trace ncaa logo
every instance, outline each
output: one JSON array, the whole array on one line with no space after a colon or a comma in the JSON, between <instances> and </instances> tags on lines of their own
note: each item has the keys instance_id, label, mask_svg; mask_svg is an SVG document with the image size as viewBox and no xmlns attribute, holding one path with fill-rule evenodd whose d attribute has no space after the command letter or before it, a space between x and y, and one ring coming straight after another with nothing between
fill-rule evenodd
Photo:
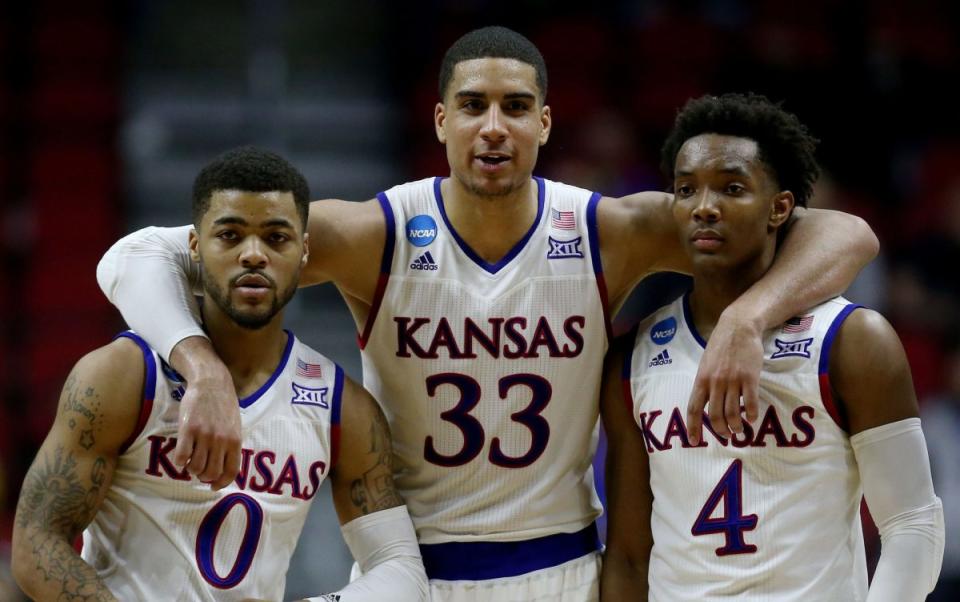
<instances>
[{"instance_id":1,"label":"ncaa logo","mask_svg":"<svg viewBox=\"0 0 960 602\"><path fill-rule=\"evenodd\" d=\"M665 345L674 338L677 328L676 320L673 316L659 322L652 327L650 334L651 340L658 345Z\"/></svg>"},{"instance_id":2,"label":"ncaa logo","mask_svg":"<svg viewBox=\"0 0 960 602\"><path fill-rule=\"evenodd\" d=\"M437 232L437 226L435 220L429 215L422 214L414 217L409 220L406 225L406 235L409 242L415 246L422 247L429 245L436 238Z\"/></svg>"}]
</instances>

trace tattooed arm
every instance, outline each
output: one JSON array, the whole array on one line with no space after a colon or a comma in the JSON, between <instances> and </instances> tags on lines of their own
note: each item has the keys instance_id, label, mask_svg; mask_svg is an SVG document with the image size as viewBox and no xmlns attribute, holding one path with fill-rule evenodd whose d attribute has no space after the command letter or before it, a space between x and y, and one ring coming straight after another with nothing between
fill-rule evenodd
<instances>
[{"instance_id":1,"label":"tattooed arm","mask_svg":"<svg viewBox=\"0 0 960 602\"><path fill-rule=\"evenodd\" d=\"M53 425L26 476L20 492L13 534L12 568L16 581L27 594L38 600L97 601L115 599L92 567L85 563L73 548L73 542L95 516L111 483L119 448L133 430L139 412L144 373L142 356L135 343L127 339L120 339L92 352L77 363L64 385Z\"/></svg>"},{"instance_id":2,"label":"tattooed arm","mask_svg":"<svg viewBox=\"0 0 960 602\"><path fill-rule=\"evenodd\" d=\"M346 378L343 392L341 418L341 447L338 461L331 473L334 504L341 522L344 539L362 571L362 576L334 595L342 602L360 602L390 600L401 602L428 600L427 579L416 538L414 527L403 501L394 488L392 473L393 455L388 424L378 405L366 390ZM311 600L325 600L331 598L311 598Z\"/></svg>"},{"instance_id":3,"label":"tattooed arm","mask_svg":"<svg viewBox=\"0 0 960 602\"><path fill-rule=\"evenodd\" d=\"M349 379L345 379L342 404L341 445L338 463L332 470L333 497L336 510L342 524L364 515L405 504L394 488L392 476L393 462L389 427L380 408L367 391Z\"/></svg>"}]
</instances>

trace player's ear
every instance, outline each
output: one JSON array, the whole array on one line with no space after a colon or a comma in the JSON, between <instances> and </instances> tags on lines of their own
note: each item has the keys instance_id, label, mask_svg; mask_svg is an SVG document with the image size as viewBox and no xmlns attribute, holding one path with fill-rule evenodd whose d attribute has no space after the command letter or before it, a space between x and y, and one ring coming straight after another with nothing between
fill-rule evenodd
<instances>
[{"instance_id":1,"label":"player's ear","mask_svg":"<svg viewBox=\"0 0 960 602\"><path fill-rule=\"evenodd\" d=\"M771 230L775 230L785 223L789 218L795 205L795 200L791 191L782 191L773 197L768 220L768 226Z\"/></svg>"},{"instance_id":2,"label":"player's ear","mask_svg":"<svg viewBox=\"0 0 960 602\"><path fill-rule=\"evenodd\" d=\"M301 269L307 265L309 256L309 234L304 232L303 241L303 254L301 260Z\"/></svg>"},{"instance_id":3,"label":"player's ear","mask_svg":"<svg viewBox=\"0 0 960 602\"><path fill-rule=\"evenodd\" d=\"M542 108L540 117L541 129L539 137L539 145L542 146L546 144L549 138L552 125L552 118L550 106L546 105Z\"/></svg>"},{"instance_id":4,"label":"player's ear","mask_svg":"<svg viewBox=\"0 0 960 602\"><path fill-rule=\"evenodd\" d=\"M443 103L438 102L435 107L435 111L434 118L436 134L437 138L442 144L446 144L446 135L444 127L445 125L445 109Z\"/></svg>"},{"instance_id":5,"label":"player's ear","mask_svg":"<svg viewBox=\"0 0 960 602\"><path fill-rule=\"evenodd\" d=\"M199 242L199 237L195 229L191 228L189 235L189 253L192 261L199 263L200 261L200 256L198 248Z\"/></svg>"}]
</instances>

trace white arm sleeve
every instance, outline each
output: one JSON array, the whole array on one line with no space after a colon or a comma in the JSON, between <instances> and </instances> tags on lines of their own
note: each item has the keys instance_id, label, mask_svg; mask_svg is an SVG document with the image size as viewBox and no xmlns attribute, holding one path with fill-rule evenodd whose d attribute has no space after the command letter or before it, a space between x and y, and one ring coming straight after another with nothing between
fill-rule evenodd
<instances>
[{"instance_id":1,"label":"white arm sleeve","mask_svg":"<svg viewBox=\"0 0 960 602\"><path fill-rule=\"evenodd\" d=\"M193 290L199 290L200 268L189 257L188 237L191 225L174 228L148 227L128 235L114 244L103 257L97 267L97 280L105 295L119 310L130 327L137 332L168 361L170 352L179 341L190 336L206 336L200 326L200 313Z\"/></svg>"},{"instance_id":2,"label":"white arm sleeve","mask_svg":"<svg viewBox=\"0 0 960 602\"><path fill-rule=\"evenodd\" d=\"M413 525L406 506L399 506L353 519L341 528L345 542L364 574L341 590L328 595L307 599L312 602L335 599L341 602L380 602L387 600L398 602L419 602L428 600L428 583Z\"/></svg>"},{"instance_id":3,"label":"white arm sleeve","mask_svg":"<svg viewBox=\"0 0 960 602\"><path fill-rule=\"evenodd\" d=\"M905 602L922 601L935 586L940 572L945 541L944 519L942 506L933 489L929 459L919 418L910 418L863 431L850 438L857 461L865 498L881 536L881 554L867 598L867 602Z\"/></svg>"}]
</instances>

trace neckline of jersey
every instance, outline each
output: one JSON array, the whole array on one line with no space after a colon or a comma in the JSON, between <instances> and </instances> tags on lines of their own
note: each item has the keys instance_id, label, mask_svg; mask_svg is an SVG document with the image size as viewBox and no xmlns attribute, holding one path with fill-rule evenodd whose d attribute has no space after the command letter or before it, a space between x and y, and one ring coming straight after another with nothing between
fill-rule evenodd
<instances>
[{"instance_id":1,"label":"neckline of jersey","mask_svg":"<svg viewBox=\"0 0 960 602\"><path fill-rule=\"evenodd\" d=\"M489 263L479 256L462 238L448 219L441 190L441 183L447 177L435 177L434 182L434 193L439 212L444 223L458 245L465 255L481 268L491 274L496 274L513 260L525 247L527 243L540 225L543 215L545 195L545 184L542 178L534 176L533 180L538 184L538 209L536 218L526 233L503 258L494 263Z\"/></svg>"},{"instance_id":2,"label":"neckline of jersey","mask_svg":"<svg viewBox=\"0 0 960 602\"><path fill-rule=\"evenodd\" d=\"M287 336L287 340L283 354L276 368L268 380L253 393L237 401L240 407L246 409L260 399L263 395L273 384L284 370L287 364L292 348L294 340L293 334L289 330L283 329Z\"/></svg>"},{"instance_id":3,"label":"neckline of jersey","mask_svg":"<svg viewBox=\"0 0 960 602\"><path fill-rule=\"evenodd\" d=\"M697 330L693 317L690 305L690 296L692 291L688 291L682 296L683 316L690 332L695 340L702 348L706 349L706 342Z\"/></svg>"}]
</instances>

